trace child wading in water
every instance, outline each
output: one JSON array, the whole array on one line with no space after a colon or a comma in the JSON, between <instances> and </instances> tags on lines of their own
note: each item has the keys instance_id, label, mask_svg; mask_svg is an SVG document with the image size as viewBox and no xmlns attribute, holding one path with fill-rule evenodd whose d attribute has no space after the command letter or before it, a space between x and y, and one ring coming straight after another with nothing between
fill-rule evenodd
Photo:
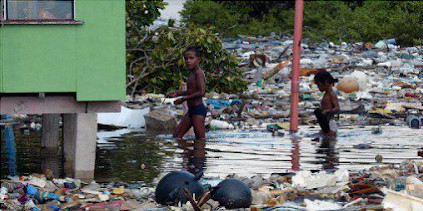
<instances>
[{"instance_id":1,"label":"child wading in water","mask_svg":"<svg viewBox=\"0 0 423 211\"><path fill-rule=\"evenodd\" d=\"M188 111L182 118L178 127L172 137L178 138L178 142L184 147L187 147L187 143L182 140L183 137L191 127L193 127L196 138L194 142L194 157L205 157L205 120L207 109L204 105L202 99L205 94L205 76L203 70L198 66L200 59L200 54L198 49L190 47L185 52L184 57L186 65L190 71L187 82L187 91L175 91L167 94L167 97L174 97L183 96L173 103L177 105L181 104L185 101L187 101L188 107Z\"/></svg>"},{"instance_id":2,"label":"child wading in water","mask_svg":"<svg viewBox=\"0 0 423 211\"><path fill-rule=\"evenodd\" d=\"M337 96L334 92L332 86L333 88L334 83L338 82L338 79L333 78L329 72L325 71L321 71L316 74L314 78L314 81L317 85L320 91L325 92L325 93L321 101L321 106L314 111L314 113L316 116L322 130L325 135L331 137L336 137L338 128L335 120L334 119L334 114L339 113L340 109Z\"/></svg>"}]
</instances>

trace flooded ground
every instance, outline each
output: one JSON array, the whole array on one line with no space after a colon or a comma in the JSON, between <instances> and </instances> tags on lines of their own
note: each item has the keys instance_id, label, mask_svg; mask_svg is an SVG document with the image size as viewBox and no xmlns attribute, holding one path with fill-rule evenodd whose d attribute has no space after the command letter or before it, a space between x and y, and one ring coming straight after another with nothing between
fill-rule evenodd
<instances>
[{"instance_id":1,"label":"flooded ground","mask_svg":"<svg viewBox=\"0 0 423 211\"><path fill-rule=\"evenodd\" d=\"M338 168L352 170L360 170L377 164L374 157L378 154L383 155L383 163L398 164L405 159L418 159L417 150L423 146L423 130L394 126L382 126L382 134L372 134L371 129L375 127L351 128L344 128L340 130L337 141L323 142L312 141L312 136L317 132L317 128L302 127L299 134L300 138L293 138L286 133L284 137L274 136L263 128L229 131L211 131L207 133L206 159L194 159L190 156L194 153L188 149L184 150L180 149L170 135L162 135L154 137L147 137L143 130L126 129L111 131L98 131L98 138L96 160L95 179L100 182L117 181L151 183L155 178L174 170L185 170L193 172L203 169L206 177L222 177L234 173L244 176L251 176L257 174L267 176L273 173L281 173L298 169L318 170ZM15 130L16 142L16 162L18 174L41 173L41 165L46 162L53 162L51 158L47 161L40 156L40 145L41 133L36 131L29 133L19 130ZM9 173L4 144L4 130L2 130L1 160L2 164L2 178ZM56 162L61 162L61 158L59 157Z\"/></svg>"}]
</instances>

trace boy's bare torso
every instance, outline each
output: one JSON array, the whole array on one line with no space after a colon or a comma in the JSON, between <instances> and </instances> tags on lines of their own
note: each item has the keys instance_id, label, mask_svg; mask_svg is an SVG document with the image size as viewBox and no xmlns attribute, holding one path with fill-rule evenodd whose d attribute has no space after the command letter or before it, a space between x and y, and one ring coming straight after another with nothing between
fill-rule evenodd
<instances>
[{"instance_id":1,"label":"boy's bare torso","mask_svg":"<svg viewBox=\"0 0 423 211\"><path fill-rule=\"evenodd\" d=\"M198 69L194 71L191 71L187 81L187 90L189 94L194 93L198 91L199 89L199 87L197 83L197 79L196 75L199 74L204 74L202 70L200 69ZM197 98L189 99L187 101L189 107L194 107L202 104L203 102L201 97Z\"/></svg>"},{"instance_id":2,"label":"boy's bare torso","mask_svg":"<svg viewBox=\"0 0 423 211\"><path fill-rule=\"evenodd\" d=\"M334 100L336 100L336 98L333 92L333 91L331 92L326 92L321 101L321 110L323 111L327 110L331 110L331 109L335 108Z\"/></svg>"}]
</instances>

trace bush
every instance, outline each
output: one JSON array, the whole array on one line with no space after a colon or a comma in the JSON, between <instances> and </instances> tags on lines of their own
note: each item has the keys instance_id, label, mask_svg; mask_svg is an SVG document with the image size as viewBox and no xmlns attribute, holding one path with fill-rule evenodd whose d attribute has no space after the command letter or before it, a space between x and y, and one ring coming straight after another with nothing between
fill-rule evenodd
<instances>
[{"instance_id":1,"label":"bush","mask_svg":"<svg viewBox=\"0 0 423 211\"><path fill-rule=\"evenodd\" d=\"M165 93L171 90L175 90L180 88L181 82L185 81L190 71L186 68L183 56L186 48L192 46L198 47L202 54L200 63L200 67L205 71L206 79L207 91L223 92L228 93L240 93L246 89L247 81L242 79L242 72L237 67L238 62L235 56L228 53L223 47L222 41L212 32L212 29L205 29L192 26L186 28L180 28L162 27L151 33L148 33L145 40L136 51L133 58L129 58L133 61L130 65L130 74L135 77L128 80L128 87L133 94L136 90L158 93Z\"/></svg>"},{"instance_id":2,"label":"bush","mask_svg":"<svg viewBox=\"0 0 423 211\"><path fill-rule=\"evenodd\" d=\"M423 29L423 1L351 1L347 2L337 1L304 1L303 38L310 38L312 42L330 41L338 43L342 41L351 42L376 42L381 39L396 38L399 44L404 46L417 45L421 44ZM184 5L184 9L181 13L182 21L187 24L195 23L201 26L208 21L221 18L227 21L213 21L218 32L223 32L230 25L238 25L230 31L224 33L225 36L234 36L238 34L251 35L267 35L271 32L293 34L294 20L294 2L264 1L239 2L217 1L213 2L193 1L188 0ZM210 5L214 5L212 10L207 9Z\"/></svg>"}]
</instances>

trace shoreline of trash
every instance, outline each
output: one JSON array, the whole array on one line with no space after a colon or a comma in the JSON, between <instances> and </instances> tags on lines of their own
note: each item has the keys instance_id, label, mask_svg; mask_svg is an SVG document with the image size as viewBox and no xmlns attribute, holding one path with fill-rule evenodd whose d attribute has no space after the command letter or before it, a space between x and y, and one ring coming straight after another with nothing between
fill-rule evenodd
<instances>
[{"instance_id":1,"label":"shoreline of trash","mask_svg":"<svg viewBox=\"0 0 423 211\"><path fill-rule=\"evenodd\" d=\"M350 172L346 170L313 171L302 171L273 174L268 178L264 178L258 175L248 178L241 175L229 175L226 179L231 178L247 185L251 194L251 200L245 209L241 207L231 207L243 210L382 210L388 209L414 211L423 208L423 160L408 160L397 166L387 165L374 166L366 171ZM80 180L68 178L62 179L55 178L51 171L47 170L44 174L33 174L29 176L15 176L1 182L0 204L2 210L194 210L192 203L198 202L187 202L183 204L179 201L170 201L176 206L165 206L157 203L156 188L145 186L141 184L128 184L110 183L100 184L95 182L85 183ZM202 204L201 210L223 210L225 209L216 199L212 192L211 198ZM214 188L225 178L201 178L200 182L205 192ZM183 184L185 180L173 180L170 182ZM159 180L164 180L165 176Z\"/></svg>"}]
</instances>

